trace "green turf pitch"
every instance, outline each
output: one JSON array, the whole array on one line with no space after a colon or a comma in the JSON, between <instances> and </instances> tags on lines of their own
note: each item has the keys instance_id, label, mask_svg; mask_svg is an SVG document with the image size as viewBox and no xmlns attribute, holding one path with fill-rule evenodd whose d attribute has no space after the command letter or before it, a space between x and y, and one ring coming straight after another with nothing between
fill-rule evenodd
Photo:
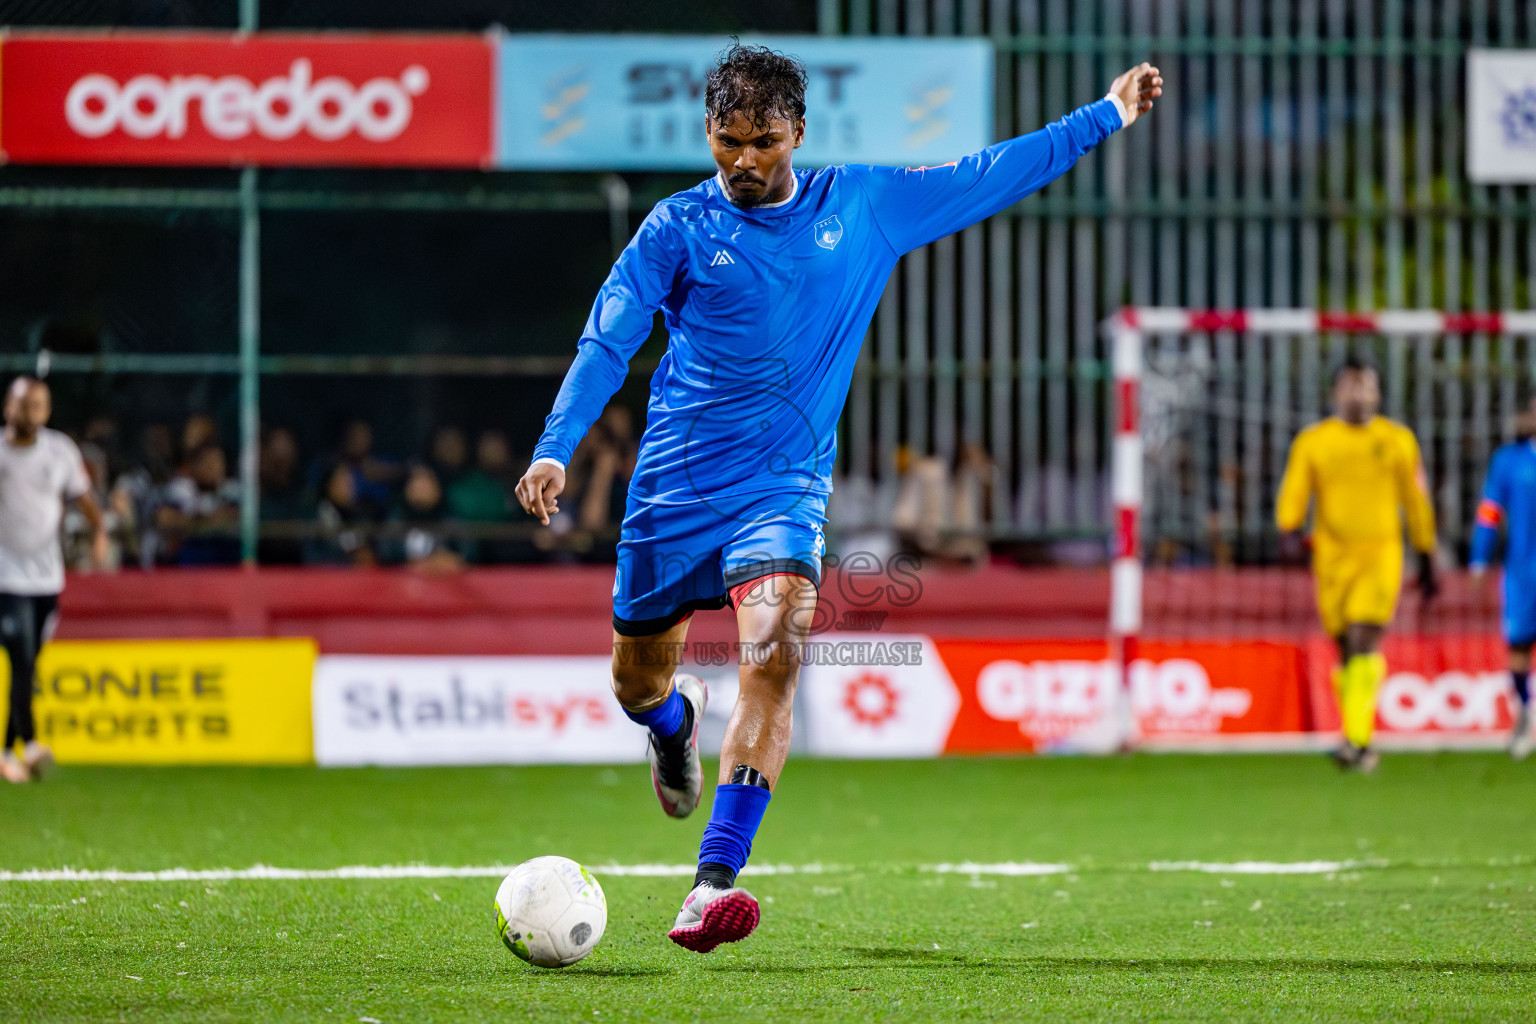
<instances>
[{"instance_id":1,"label":"green turf pitch","mask_svg":"<svg viewBox=\"0 0 1536 1024\"><path fill-rule=\"evenodd\" d=\"M756 846L755 863L822 866L823 872L746 879L763 903L763 925L748 942L699 958L664 939L689 879L602 876L611 911L606 938L589 960L562 972L538 971L511 957L494 936L494 878L171 882L0 882L0 1019L19 1021L430 1021L1143 1020L1529 1020L1536 1012L1536 768L1491 755L1387 756L1377 777L1342 777L1317 757L1207 757L791 763ZM592 865L689 862L704 821L670 822L656 808L644 767L379 770L233 769L62 770L46 785L0 789L0 869L149 869L426 864L491 865L556 851ZM1327 873L1288 876L1148 870L1152 862L1316 861L1358 862ZM1059 862L1071 870L1032 878L934 872L933 864Z\"/></svg>"}]
</instances>

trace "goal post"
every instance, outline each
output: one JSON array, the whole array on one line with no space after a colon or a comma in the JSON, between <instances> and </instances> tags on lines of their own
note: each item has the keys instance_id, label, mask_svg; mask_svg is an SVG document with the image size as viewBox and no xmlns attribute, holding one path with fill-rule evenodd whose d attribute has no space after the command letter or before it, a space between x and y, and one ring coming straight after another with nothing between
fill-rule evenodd
<instances>
[{"instance_id":1,"label":"goal post","mask_svg":"<svg viewBox=\"0 0 1536 1024\"><path fill-rule=\"evenodd\" d=\"M1472 504L1481 481L1477 463L1501 433L1495 405L1507 410L1519 388L1536 380L1536 310L1460 312L1412 309L1348 311L1285 308L1217 309L1126 307L1103 323L1113 377L1109 476L1112 526L1108 631L1124 697L1121 723L1126 746L1136 739L1136 714L1131 710L1132 668L1145 639L1147 563L1234 567L1273 564L1272 492L1291 436L1324 410L1327 373L1342 351L1365 335L1385 355L1383 386L1410 424L1434 431L1424 442L1432 478L1436 469L1429 448L1455 463L1454 485L1436 493L1442 509ZM1183 486L1200 494L1179 520L1196 532L1207 530L1223 550L1189 554L1190 538L1150 537L1146 515L1149 489L1173 493ZM1229 542L1239 515L1246 546ZM1153 459L1170 444L1187 450ZM1470 511L1457 525L1470 528ZM1298 378L1296 367L1306 366L1305 381ZM1158 394L1147 394L1149 377Z\"/></svg>"}]
</instances>

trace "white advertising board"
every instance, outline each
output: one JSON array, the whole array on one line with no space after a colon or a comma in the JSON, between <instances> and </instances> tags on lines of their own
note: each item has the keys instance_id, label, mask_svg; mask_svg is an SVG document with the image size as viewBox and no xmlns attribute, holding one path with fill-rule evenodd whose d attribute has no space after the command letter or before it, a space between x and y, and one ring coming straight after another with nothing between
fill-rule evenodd
<instances>
[{"instance_id":1,"label":"white advertising board","mask_svg":"<svg viewBox=\"0 0 1536 1024\"><path fill-rule=\"evenodd\" d=\"M609 657L469 657L321 656L316 667L313 700L315 758L320 765L409 765L513 763L609 763L642 761L645 756L645 730L628 720L611 696Z\"/></svg>"},{"instance_id":2,"label":"white advertising board","mask_svg":"<svg viewBox=\"0 0 1536 1024\"><path fill-rule=\"evenodd\" d=\"M1469 178L1478 184L1536 182L1536 50L1492 49L1474 49L1469 52L1467 68L1467 153Z\"/></svg>"},{"instance_id":3,"label":"white advertising board","mask_svg":"<svg viewBox=\"0 0 1536 1024\"><path fill-rule=\"evenodd\" d=\"M800 678L800 697L805 709L810 754L823 756L890 758L934 757L942 753L960 704L959 693L932 641L922 635L847 634L818 635Z\"/></svg>"}]
</instances>

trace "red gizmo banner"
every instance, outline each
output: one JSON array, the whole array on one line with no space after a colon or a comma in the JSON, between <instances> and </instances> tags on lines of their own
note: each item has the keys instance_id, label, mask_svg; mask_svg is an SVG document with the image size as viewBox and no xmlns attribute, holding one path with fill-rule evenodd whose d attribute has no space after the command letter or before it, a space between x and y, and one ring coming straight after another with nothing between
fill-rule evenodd
<instances>
[{"instance_id":1,"label":"red gizmo banner","mask_svg":"<svg viewBox=\"0 0 1536 1024\"><path fill-rule=\"evenodd\" d=\"M9 33L0 38L0 155L12 162L81 164L272 165L373 165L480 168L491 161L493 45L480 37L266 34L245 37L221 33L27 33Z\"/></svg>"}]
</instances>

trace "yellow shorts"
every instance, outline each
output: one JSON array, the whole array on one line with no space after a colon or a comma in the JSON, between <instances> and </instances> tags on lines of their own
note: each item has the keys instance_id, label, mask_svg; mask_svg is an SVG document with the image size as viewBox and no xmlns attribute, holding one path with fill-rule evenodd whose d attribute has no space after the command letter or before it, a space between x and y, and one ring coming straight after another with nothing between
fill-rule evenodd
<instances>
[{"instance_id":1,"label":"yellow shorts","mask_svg":"<svg viewBox=\"0 0 1536 1024\"><path fill-rule=\"evenodd\" d=\"M1341 636L1349 624L1387 625L1393 617L1402 581L1404 556L1402 543L1318 547L1314 558L1319 616L1326 634L1335 637Z\"/></svg>"}]
</instances>

